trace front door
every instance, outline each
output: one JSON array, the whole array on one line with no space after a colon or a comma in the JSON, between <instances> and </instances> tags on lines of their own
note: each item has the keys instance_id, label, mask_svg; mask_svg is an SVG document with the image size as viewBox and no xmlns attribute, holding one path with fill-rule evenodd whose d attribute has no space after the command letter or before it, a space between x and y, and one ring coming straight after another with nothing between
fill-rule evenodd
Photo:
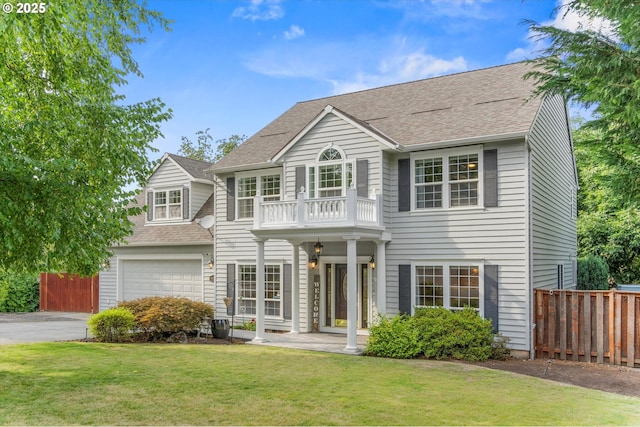
<instances>
[{"instance_id":1,"label":"front door","mask_svg":"<svg viewBox=\"0 0 640 427\"><path fill-rule=\"evenodd\" d=\"M328 330L334 328L346 328L347 324L347 309L348 305L347 296L347 265L340 263L328 263L324 265L324 293L323 297L324 307L323 313L324 317L322 325L324 330ZM367 263L359 263L357 278L358 282L357 289L357 327L364 329L368 328L370 321L370 303L369 268Z\"/></svg>"}]
</instances>

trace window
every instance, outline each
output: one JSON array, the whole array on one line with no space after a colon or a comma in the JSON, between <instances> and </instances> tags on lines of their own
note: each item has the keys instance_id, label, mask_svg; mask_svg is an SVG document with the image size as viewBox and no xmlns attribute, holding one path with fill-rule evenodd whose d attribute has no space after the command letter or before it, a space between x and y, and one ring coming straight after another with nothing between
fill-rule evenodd
<instances>
[{"instance_id":1,"label":"window","mask_svg":"<svg viewBox=\"0 0 640 427\"><path fill-rule=\"evenodd\" d=\"M479 150L472 152L450 151L438 151L434 153L416 155L412 159L413 193L413 205L415 209L422 210L447 207L479 206L480 166L479 161L480 157Z\"/></svg>"},{"instance_id":2,"label":"window","mask_svg":"<svg viewBox=\"0 0 640 427\"><path fill-rule=\"evenodd\" d=\"M564 289L564 265L562 264L558 264L557 267L557 289Z\"/></svg>"},{"instance_id":3,"label":"window","mask_svg":"<svg viewBox=\"0 0 640 427\"><path fill-rule=\"evenodd\" d=\"M256 265L239 265L238 284L238 304L240 314L249 315L256 315L257 282ZM281 317L281 265L265 265L265 316Z\"/></svg>"},{"instance_id":4,"label":"window","mask_svg":"<svg viewBox=\"0 0 640 427\"><path fill-rule=\"evenodd\" d=\"M238 178L237 193L237 210L239 219L253 218L254 198L258 193L264 196L264 201L276 201L280 200L280 192L281 182L280 175L265 175L257 177L242 177Z\"/></svg>"},{"instance_id":5,"label":"window","mask_svg":"<svg viewBox=\"0 0 640 427\"><path fill-rule=\"evenodd\" d=\"M438 263L415 266L415 307L443 307L451 309L461 309L465 307L469 307L480 310L481 306L480 302L481 278L480 272L481 268L480 264Z\"/></svg>"},{"instance_id":6,"label":"window","mask_svg":"<svg viewBox=\"0 0 640 427\"><path fill-rule=\"evenodd\" d=\"M341 150L334 146L330 146L321 152L317 159L316 165L313 165L308 168L308 178L309 186L308 193L310 198L321 197L340 197L345 195L346 189L350 188L354 180L353 176L354 170L353 161L346 160L344 155Z\"/></svg>"},{"instance_id":7,"label":"window","mask_svg":"<svg viewBox=\"0 0 640 427\"><path fill-rule=\"evenodd\" d=\"M182 219L182 190L169 190L165 191L154 191L154 220L175 219Z\"/></svg>"},{"instance_id":8,"label":"window","mask_svg":"<svg viewBox=\"0 0 640 427\"><path fill-rule=\"evenodd\" d=\"M253 210L254 204L253 199L256 195L257 188L256 183L256 177L246 177L238 179L238 184L237 196L238 200L238 218L253 218Z\"/></svg>"}]
</instances>

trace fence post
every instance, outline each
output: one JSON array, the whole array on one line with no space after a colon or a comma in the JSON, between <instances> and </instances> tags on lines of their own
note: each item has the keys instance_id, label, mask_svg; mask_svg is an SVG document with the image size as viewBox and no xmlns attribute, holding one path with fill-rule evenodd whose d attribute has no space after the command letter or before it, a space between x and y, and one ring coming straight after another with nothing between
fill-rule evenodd
<instances>
[{"instance_id":1,"label":"fence post","mask_svg":"<svg viewBox=\"0 0 640 427\"><path fill-rule=\"evenodd\" d=\"M570 295L571 295L571 337L572 359L574 361L579 361L579 293L573 290Z\"/></svg>"},{"instance_id":2,"label":"fence post","mask_svg":"<svg viewBox=\"0 0 640 427\"><path fill-rule=\"evenodd\" d=\"M627 297L627 366L631 367L635 367L635 335L640 331L636 331L635 308L636 302L636 298L634 294L628 294Z\"/></svg>"}]
</instances>

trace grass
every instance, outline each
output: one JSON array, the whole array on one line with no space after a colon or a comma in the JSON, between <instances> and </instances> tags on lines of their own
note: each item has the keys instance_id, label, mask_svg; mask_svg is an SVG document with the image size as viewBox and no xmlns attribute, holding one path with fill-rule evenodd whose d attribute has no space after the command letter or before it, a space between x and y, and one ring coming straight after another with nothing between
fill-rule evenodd
<instances>
[{"instance_id":1,"label":"grass","mask_svg":"<svg viewBox=\"0 0 640 427\"><path fill-rule=\"evenodd\" d=\"M74 342L0 346L0 425L561 425L640 425L640 399L600 392L468 365L420 360L405 361L351 356L247 345L222 346L200 345L124 345Z\"/></svg>"}]
</instances>

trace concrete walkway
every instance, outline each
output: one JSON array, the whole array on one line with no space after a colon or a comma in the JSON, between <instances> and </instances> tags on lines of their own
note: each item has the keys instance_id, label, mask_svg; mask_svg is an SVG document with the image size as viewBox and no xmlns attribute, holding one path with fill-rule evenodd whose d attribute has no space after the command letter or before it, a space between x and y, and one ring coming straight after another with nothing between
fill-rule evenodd
<instances>
[{"instance_id":1,"label":"concrete walkway","mask_svg":"<svg viewBox=\"0 0 640 427\"><path fill-rule=\"evenodd\" d=\"M352 354L344 351L347 342L347 338L346 334L313 333L300 333L296 334L286 333L265 333L266 341L259 343L252 341L256 335L255 331L237 330L233 330L233 337L245 340L247 340L247 344L291 348L305 350L339 353ZM357 335L357 344L360 351L355 354L360 354L365 349L368 339L368 335Z\"/></svg>"},{"instance_id":2,"label":"concrete walkway","mask_svg":"<svg viewBox=\"0 0 640 427\"><path fill-rule=\"evenodd\" d=\"M91 315L87 313L47 312L34 312L32 313L0 313L0 345L24 343L80 340L89 337L87 321ZM261 343L253 342L256 332L236 329L233 332L233 338L245 340L247 344L271 346L324 352L343 353L347 342L346 334L310 333L265 333L266 341ZM363 351L366 346L368 335L358 335L357 340L358 350Z\"/></svg>"}]
</instances>

